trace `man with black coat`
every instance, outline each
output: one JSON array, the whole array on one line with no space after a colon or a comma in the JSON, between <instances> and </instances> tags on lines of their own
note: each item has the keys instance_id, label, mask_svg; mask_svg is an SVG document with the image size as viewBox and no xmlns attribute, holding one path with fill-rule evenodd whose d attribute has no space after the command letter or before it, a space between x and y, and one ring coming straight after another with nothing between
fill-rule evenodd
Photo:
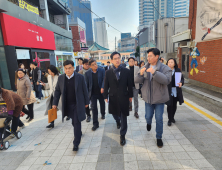
<instances>
[{"instance_id":1,"label":"man with black coat","mask_svg":"<svg viewBox=\"0 0 222 170\"><path fill-rule=\"evenodd\" d=\"M98 116L97 100L99 100L100 105L100 109L102 116L102 117L100 118L105 119L105 103L103 95L104 91L104 86L105 70L101 68L98 67L97 64L96 60L92 59L90 59L89 62L90 69L85 74L86 82L89 94L89 98L91 101L91 105L93 117L93 125L92 130L94 131L99 127Z\"/></svg>"},{"instance_id":2,"label":"man with black coat","mask_svg":"<svg viewBox=\"0 0 222 170\"><path fill-rule=\"evenodd\" d=\"M70 60L66 60L63 64L65 72L65 74L60 75L56 86L55 91L53 102L53 109L56 109L58 105L60 98L61 95L62 97L62 120L63 122L65 116L69 116L72 120L72 124L74 128L74 138L73 145L74 143L73 151L78 151L78 147L80 143L82 134L81 129L81 121L86 120L85 109L89 104L88 93L85 81L84 76L76 72L74 72L74 62Z\"/></svg>"},{"instance_id":3,"label":"man with black coat","mask_svg":"<svg viewBox=\"0 0 222 170\"><path fill-rule=\"evenodd\" d=\"M78 61L78 66L76 68L76 72L78 72L82 70L83 68L83 58L79 58Z\"/></svg>"},{"instance_id":4,"label":"man with black coat","mask_svg":"<svg viewBox=\"0 0 222 170\"><path fill-rule=\"evenodd\" d=\"M109 70L111 68L110 63L110 61L108 61L107 64L106 68L105 66L105 71Z\"/></svg>"},{"instance_id":5,"label":"man with black coat","mask_svg":"<svg viewBox=\"0 0 222 170\"><path fill-rule=\"evenodd\" d=\"M133 84L130 75L130 70L129 70L125 68L121 65L121 57L120 53L114 51L111 55L111 62L113 63L113 67L110 70L106 71L105 81L104 88L104 97L107 103L109 103L109 113L113 115L113 116L116 121L118 130L121 126L120 135L120 144L123 146L126 142L125 137L127 130L127 116L129 116L129 102L132 102L133 92Z\"/></svg>"}]
</instances>

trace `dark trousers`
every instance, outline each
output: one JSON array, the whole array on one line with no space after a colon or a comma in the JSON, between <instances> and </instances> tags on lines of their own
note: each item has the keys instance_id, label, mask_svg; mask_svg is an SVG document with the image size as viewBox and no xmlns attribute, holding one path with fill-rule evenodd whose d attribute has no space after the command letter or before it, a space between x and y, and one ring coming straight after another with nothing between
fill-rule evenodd
<instances>
[{"instance_id":1,"label":"dark trousers","mask_svg":"<svg viewBox=\"0 0 222 170\"><path fill-rule=\"evenodd\" d=\"M33 112L34 103L27 105L28 109L28 111L25 107L24 105L22 111L23 112L26 114L32 119L34 118L34 110Z\"/></svg>"},{"instance_id":2,"label":"dark trousers","mask_svg":"<svg viewBox=\"0 0 222 170\"><path fill-rule=\"evenodd\" d=\"M18 126L21 127L24 125L20 119L20 116L16 117L14 115L13 118L11 128L12 131L15 132L17 131Z\"/></svg>"},{"instance_id":3,"label":"dark trousers","mask_svg":"<svg viewBox=\"0 0 222 170\"><path fill-rule=\"evenodd\" d=\"M70 116L72 120L72 124L74 128L74 139L73 143L76 147L77 146L80 144L82 134L81 127L81 123L78 118L76 107L76 105L74 104L72 105L68 105L66 109L67 109L67 114L68 112L69 118Z\"/></svg>"},{"instance_id":4,"label":"dark trousers","mask_svg":"<svg viewBox=\"0 0 222 170\"><path fill-rule=\"evenodd\" d=\"M127 131L127 116L126 116L121 113L121 116L113 115L113 116L117 123L121 123L120 135L125 136Z\"/></svg>"},{"instance_id":5,"label":"dark trousers","mask_svg":"<svg viewBox=\"0 0 222 170\"><path fill-rule=\"evenodd\" d=\"M97 94L99 95L92 95L91 98L91 105L93 117L93 125L95 126L99 126L98 117L98 111L97 104L97 100L99 100L101 113L103 115L105 115L105 103L104 98L102 94Z\"/></svg>"},{"instance_id":6,"label":"dark trousers","mask_svg":"<svg viewBox=\"0 0 222 170\"><path fill-rule=\"evenodd\" d=\"M42 85L34 85L34 90L36 95L36 99L37 98L41 100L41 97L43 97L42 90ZM36 84L35 82L34 84Z\"/></svg>"},{"instance_id":7,"label":"dark trousers","mask_svg":"<svg viewBox=\"0 0 222 170\"><path fill-rule=\"evenodd\" d=\"M85 107L85 111L87 116L91 116L90 113L89 105L86 109Z\"/></svg>"},{"instance_id":8,"label":"dark trousers","mask_svg":"<svg viewBox=\"0 0 222 170\"><path fill-rule=\"evenodd\" d=\"M169 106L167 106L168 117L169 121L173 121L174 119L175 114L177 109L177 98L173 96L171 96L171 105Z\"/></svg>"}]
</instances>

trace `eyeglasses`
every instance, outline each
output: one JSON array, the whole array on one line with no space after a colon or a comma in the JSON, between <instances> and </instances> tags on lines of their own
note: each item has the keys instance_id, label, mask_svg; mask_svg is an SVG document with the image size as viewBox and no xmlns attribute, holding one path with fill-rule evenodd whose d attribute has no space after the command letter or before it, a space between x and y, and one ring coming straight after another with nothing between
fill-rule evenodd
<instances>
[{"instance_id":1,"label":"eyeglasses","mask_svg":"<svg viewBox=\"0 0 222 170\"><path fill-rule=\"evenodd\" d=\"M122 58L120 57L116 58L113 58L113 60L116 60L114 61L119 60Z\"/></svg>"}]
</instances>

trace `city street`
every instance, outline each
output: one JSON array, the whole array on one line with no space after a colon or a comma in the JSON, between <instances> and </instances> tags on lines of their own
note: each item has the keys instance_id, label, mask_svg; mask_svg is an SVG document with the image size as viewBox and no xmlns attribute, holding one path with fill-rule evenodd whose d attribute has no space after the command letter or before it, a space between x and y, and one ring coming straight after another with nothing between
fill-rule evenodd
<instances>
[{"instance_id":1,"label":"city street","mask_svg":"<svg viewBox=\"0 0 222 170\"><path fill-rule=\"evenodd\" d=\"M24 134L21 139L9 139L11 146L8 150L0 151L0 170L35 170L46 169L67 170L65 169L78 170L142 170L154 169L159 170L166 169L170 170L174 169L193 170L221 170L222 166L221 162L222 158L222 119L218 116L186 99L186 104L179 106L175 116L176 123L169 127L166 125L168 120L165 106L164 119L164 130L163 137L164 147L159 149L156 145L155 136L155 118L153 121L151 132L147 132L146 128L145 113L145 107L144 102L140 98L139 103L139 112L140 118L136 119L131 112L128 118L128 129L126 137L127 139L126 144L123 148L119 143L119 130L117 130L115 121L111 115L107 113L105 121L101 119L99 114L100 127L94 132L91 130L92 126L92 120L90 123L82 122L82 128L83 136L78 153L72 151L73 147L73 128L70 120L62 123L61 118L61 111L58 115L58 119L55 122L55 128L50 130L45 128L48 124L47 120L47 116L44 116L45 108L45 99L39 104L35 104L35 113L34 120L28 124L24 117L20 119L25 123L26 127L20 131Z\"/></svg>"}]
</instances>

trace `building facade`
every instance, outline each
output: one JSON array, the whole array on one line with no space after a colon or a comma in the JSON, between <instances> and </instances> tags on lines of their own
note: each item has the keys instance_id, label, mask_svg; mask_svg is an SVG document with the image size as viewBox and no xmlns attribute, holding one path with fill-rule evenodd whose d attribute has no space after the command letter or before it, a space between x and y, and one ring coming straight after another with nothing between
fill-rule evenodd
<instances>
[{"instance_id":1,"label":"building facade","mask_svg":"<svg viewBox=\"0 0 222 170\"><path fill-rule=\"evenodd\" d=\"M116 49L120 52L134 52L135 50L135 37L132 37L128 38L120 39L118 42L118 49Z\"/></svg>"},{"instance_id":2,"label":"building facade","mask_svg":"<svg viewBox=\"0 0 222 170\"><path fill-rule=\"evenodd\" d=\"M69 0L69 6L71 10L71 13L69 17L69 21L72 22L77 22L77 18L78 18L85 23L86 27L86 35L87 45L90 46L93 44L93 32L92 19L91 6L91 2L87 0Z\"/></svg>"},{"instance_id":3,"label":"building facade","mask_svg":"<svg viewBox=\"0 0 222 170\"><path fill-rule=\"evenodd\" d=\"M69 10L66 4L49 0L41 1L35 1L30 0L28 4L26 1L19 1L16 0L12 1L0 1L0 85L4 88L12 90L16 90L15 87L15 70L17 70L19 64L23 63L28 70L31 62L35 61L42 70L46 70L49 65L57 65L58 58L62 55L61 54L57 55L58 51L64 53L70 59L74 60L73 50L72 43L72 35L70 31L68 31L69 26L67 20L67 15L69 15ZM23 6L19 3L25 4L27 5ZM26 9L27 6L32 8Z\"/></svg>"},{"instance_id":4,"label":"building facade","mask_svg":"<svg viewBox=\"0 0 222 170\"><path fill-rule=\"evenodd\" d=\"M106 27L106 23L103 21L105 21L105 17L101 17L103 18L95 18L94 21L94 30L95 42L100 45L106 48L110 48L108 46L108 40Z\"/></svg>"},{"instance_id":5,"label":"building facade","mask_svg":"<svg viewBox=\"0 0 222 170\"><path fill-rule=\"evenodd\" d=\"M189 6L190 0L174 0L174 17L188 17L189 15Z\"/></svg>"}]
</instances>

